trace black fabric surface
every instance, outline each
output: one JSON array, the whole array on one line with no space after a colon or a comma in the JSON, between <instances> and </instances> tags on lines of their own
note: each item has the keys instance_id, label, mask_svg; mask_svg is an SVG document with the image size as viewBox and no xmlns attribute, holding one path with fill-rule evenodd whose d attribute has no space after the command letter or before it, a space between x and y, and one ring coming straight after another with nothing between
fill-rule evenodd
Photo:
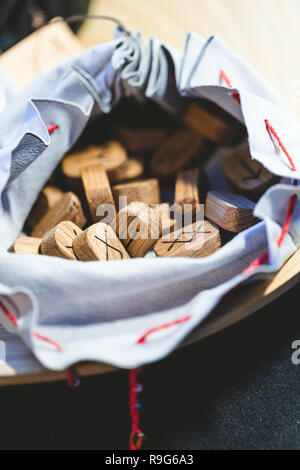
<instances>
[{"instance_id":1,"label":"black fabric surface","mask_svg":"<svg viewBox=\"0 0 300 470\"><path fill-rule=\"evenodd\" d=\"M244 321L206 340L177 352L167 359L144 368L141 376L144 387L142 395L142 427L147 436L144 449L184 450L207 449L300 449L300 405L299 382L300 366L293 365L291 358L293 341L300 340L299 287L297 286L278 300ZM127 449L129 429L128 402L128 372L122 371L97 377L82 379L80 388L68 389L65 382L29 386L0 388L1 418L0 449L95 449L116 450Z\"/></svg>"}]
</instances>

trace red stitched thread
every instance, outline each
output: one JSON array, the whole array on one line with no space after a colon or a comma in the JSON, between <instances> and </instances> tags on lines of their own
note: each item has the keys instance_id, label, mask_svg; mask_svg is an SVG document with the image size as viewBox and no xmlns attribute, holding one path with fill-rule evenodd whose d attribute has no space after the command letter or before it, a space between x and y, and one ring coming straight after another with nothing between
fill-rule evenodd
<instances>
[{"instance_id":1,"label":"red stitched thread","mask_svg":"<svg viewBox=\"0 0 300 470\"><path fill-rule=\"evenodd\" d=\"M17 326L17 320L15 316L8 310L1 300L0 301L0 307L2 310L4 314L14 326ZM51 344L56 347L59 351L62 351L62 347L56 342L34 331L33 334L35 337Z\"/></svg>"},{"instance_id":2,"label":"red stitched thread","mask_svg":"<svg viewBox=\"0 0 300 470\"><path fill-rule=\"evenodd\" d=\"M223 80L229 88L233 88L233 87L229 78L225 72L223 71L225 70L221 70L220 73L220 80ZM240 95L236 92L231 95L238 103L239 104L241 104Z\"/></svg>"},{"instance_id":3,"label":"red stitched thread","mask_svg":"<svg viewBox=\"0 0 300 470\"><path fill-rule=\"evenodd\" d=\"M52 345L60 352L62 351L62 347L58 343L51 339L42 335L39 333L35 331L33 331L33 335L37 338L46 342L47 342Z\"/></svg>"},{"instance_id":4,"label":"red stitched thread","mask_svg":"<svg viewBox=\"0 0 300 470\"><path fill-rule=\"evenodd\" d=\"M220 79L225 82L228 87L229 88L233 88L233 87L229 78L225 72L223 71L225 70L221 70L220 73Z\"/></svg>"},{"instance_id":5,"label":"red stitched thread","mask_svg":"<svg viewBox=\"0 0 300 470\"><path fill-rule=\"evenodd\" d=\"M291 157L283 143L275 130L270 124L268 120L265 120L265 122L268 132L272 134L275 138L288 159L289 162L291 166L291 170L296 172L296 168L294 163Z\"/></svg>"},{"instance_id":6,"label":"red stitched thread","mask_svg":"<svg viewBox=\"0 0 300 470\"><path fill-rule=\"evenodd\" d=\"M293 194L289 200L288 213L286 218L280 235L277 241L277 245L280 247L284 240L287 234L294 214L296 206L297 200L297 194ZM269 260L269 254L267 250L263 255L252 262L243 272L244 276L250 274L257 267L268 262Z\"/></svg>"},{"instance_id":7,"label":"red stitched thread","mask_svg":"<svg viewBox=\"0 0 300 470\"><path fill-rule=\"evenodd\" d=\"M58 129L59 126L57 124L54 124L50 125L47 129L48 133L50 134L54 132L54 131Z\"/></svg>"},{"instance_id":8,"label":"red stitched thread","mask_svg":"<svg viewBox=\"0 0 300 470\"><path fill-rule=\"evenodd\" d=\"M277 245L280 247L286 236L288 232L295 210L297 202L297 196L295 193L290 199L289 201L288 212L285 222L283 226L281 234L277 241Z\"/></svg>"},{"instance_id":9,"label":"red stitched thread","mask_svg":"<svg viewBox=\"0 0 300 470\"><path fill-rule=\"evenodd\" d=\"M145 342L148 336L160 330L168 328L185 322L191 319L191 315L189 315L171 322L170 323L166 323L162 325L155 327L152 328L148 330L137 340L137 344L141 344Z\"/></svg>"},{"instance_id":10,"label":"red stitched thread","mask_svg":"<svg viewBox=\"0 0 300 470\"><path fill-rule=\"evenodd\" d=\"M139 370L137 369L131 369L129 372L129 398L131 421L131 431L129 439L129 446L130 450L140 450L144 436L143 432L139 429L139 409L140 403L139 405L138 400L139 384L137 378Z\"/></svg>"},{"instance_id":11,"label":"red stitched thread","mask_svg":"<svg viewBox=\"0 0 300 470\"><path fill-rule=\"evenodd\" d=\"M262 254L259 258L255 259L243 272L243 273L245 276L250 274L252 272L259 266L265 264L269 261L269 253L267 250L266 252Z\"/></svg>"},{"instance_id":12,"label":"red stitched thread","mask_svg":"<svg viewBox=\"0 0 300 470\"><path fill-rule=\"evenodd\" d=\"M14 324L14 326L17 326L17 320L15 316L11 314L11 313L6 307L2 301L0 299L0 307L3 311L4 315L9 319L12 324Z\"/></svg>"}]
</instances>

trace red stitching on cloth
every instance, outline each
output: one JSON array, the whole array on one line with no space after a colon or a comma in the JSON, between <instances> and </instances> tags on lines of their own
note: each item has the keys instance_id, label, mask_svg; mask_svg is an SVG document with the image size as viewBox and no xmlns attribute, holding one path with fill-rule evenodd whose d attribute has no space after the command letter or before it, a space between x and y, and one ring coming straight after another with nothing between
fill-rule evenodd
<instances>
[{"instance_id":1,"label":"red stitching on cloth","mask_svg":"<svg viewBox=\"0 0 300 470\"><path fill-rule=\"evenodd\" d=\"M296 168L294 163L290 155L280 138L275 130L270 124L268 120L265 120L265 123L269 134L272 134L275 138L288 159L289 162L291 166L291 170L296 172Z\"/></svg>"},{"instance_id":2,"label":"red stitching on cloth","mask_svg":"<svg viewBox=\"0 0 300 470\"><path fill-rule=\"evenodd\" d=\"M129 446L130 450L140 450L144 436L143 432L139 429L139 409L140 405L138 401L139 384L137 378L139 370L137 369L131 369L129 372L129 398L131 421L131 431L129 439Z\"/></svg>"},{"instance_id":3,"label":"red stitching on cloth","mask_svg":"<svg viewBox=\"0 0 300 470\"><path fill-rule=\"evenodd\" d=\"M46 337L35 331L34 330L33 334L35 337L46 342L47 342L52 345L53 345L60 353L63 349L60 344L59 344L53 340L47 337Z\"/></svg>"},{"instance_id":4,"label":"red stitching on cloth","mask_svg":"<svg viewBox=\"0 0 300 470\"><path fill-rule=\"evenodd\" d=\"M277 241L278 246L280 247L286 236L288 232L295 210L297 202L297 196L295 193L290 199L289 201L288 212L281 234Z\"/></svg>"},{"instance_id":5,"label":"red stitching on cloth","mask_svg":"<svg viewBox=\"0 0 300 470\"><path fill-rule=\"evenodd\" d=\"M48 133L50 134L52 133L60 127L56 124L53 124L51 125L47 128Z\"/></svg>"},{"instance_id":6,"label":"red stitching on cloth","mask_svg":"<svg viewBox=\"0 0 300 470\"><path fill-rule=\"evenodd\" d=\"M1 300L0 301L0 307L2 310L4 314L8 319L14 326L17 326L18 324L17 318L9 311ZM34 330L33 335L37 338L55 346L58 351L62 351L62 347L56 342L49 338L42 335L35 331Z\"/></svg>"},{"instance_id":7,"label":"red stitching on cloth","mask_svg":"<svg viewBox=\"0 0 300 470\"><path fill-rule=\"evenodd\" d=\"M221 70L220 73L220 80L224 81L228 87L229 88L233 88L233 87L229 78L225 72L223 71L225 70ZM241 102L239 94L236 92L231 95L238 103L239 104L241 104Z\"/></svg>"},{"instance_id":8,"label":"red stitching on cloth","mask_svg":"<svg viewBox=\"0 0 300 470\"><path fill-rule=\"evenodd\" d=\"M137 344L141 344L145 342L148 336L158 331L177 325L185 322L191 319L191 315L189 315L173 321L169 323L165 323L165 324L154 327L148 330L138 339Z\"/></svg>"},{"instance_id":9,"label":"red stitching on cloth","mask_svg":"<svg viewBox=\"0 0 300 470\"><path fill-rule=\"evenodd\" d=\"M269 253L267 250L266 252L262 254L259 258L255 259L243 272L243 273L245 276L250 274L252 272L259 266L265 264L269 261Z\"/></svg>"},{"instance_id":10,"label":"red stitching on cloth","mask_svg":"<svg viewBox=\"0 0 300 470\"><path fill-rule=\"evenodd\" d=\"M15 316L9 311L1 300L0 301L0 307L2 310L4 314L10 321L14 326L17 326L17 320Z\"/></svg>"},{"instance_id":11,"label":"red stitching on cloth","mask_svg":"<svg viewBox=\"0 0 300 470\"><path fill-rule=\"evenodd\" d=\"M220 73L220 80L224 81L229 88L233 88L233 87L229 78L225 72L223 71L225 70L221 70Z\"/></svg>"},{"instance_id":12,"label":"red stitching on cloth","mask_svg":"<svg viewBox=\"0 0 300 470\"><path fill-rule=\"evenodd\" d=\"M288 211L281 233L277 241L277 245L280 247L284 240L287 234L294 214L297 202L297 194L293 194L289 200ZM243 272L244 276L249 274L256 269L255 268L268 262L269 260L269 252L267 251L262 255L251 263Z\"/></svg>"}]
</instances>

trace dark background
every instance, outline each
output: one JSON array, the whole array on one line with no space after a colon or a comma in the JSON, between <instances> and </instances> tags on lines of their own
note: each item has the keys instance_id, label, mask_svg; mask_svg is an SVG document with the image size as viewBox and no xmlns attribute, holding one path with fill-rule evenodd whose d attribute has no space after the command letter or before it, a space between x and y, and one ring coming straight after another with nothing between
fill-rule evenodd
<instances>
[{"instance_id":1,"label":"dark background","mask_svg":"<svg viewBox=\"0 0 300 470\"><path fill-rule=\"evenodd\" d=\"M143 448L157 450L236 449L300 449L300 405L299 382L300 366L293 365L291 359L293 341L300 340L299 290L297 286L277 301L238 324L197 344L176 352L170 357L158 363L145 367L141 375L144 391L141 396L143 405L141 426L147 437ZM17 387L0 387L1 418L0 449L90 449L119 450L128 448L129 421L128 408L128 375L125 370L101 376L82 379L80 387L70 389L65 382Z\"/></svg>"}]
</instances>

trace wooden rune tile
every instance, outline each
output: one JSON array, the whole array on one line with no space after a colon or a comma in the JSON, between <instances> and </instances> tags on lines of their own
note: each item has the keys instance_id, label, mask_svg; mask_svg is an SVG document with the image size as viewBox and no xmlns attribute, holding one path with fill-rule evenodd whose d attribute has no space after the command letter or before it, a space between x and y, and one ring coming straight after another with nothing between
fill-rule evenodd
<instances>
[{"instance_id":1,"label":"wooden rune tile","mask_svg":"<svg viewBox=\"0 0 300 470\"><path fill-rule=\"evenodd\" d=\"M221 244L220 239L220 233L218 228L213 224L207 221L201 221L177 230L173 232L170 236L162 237L154 246L154 251L158 257L185 257L198 258L205 257L213 253L220 248Z\"/></svg>"},{"instance_id":2,"label":"wooden rune tile","mask_svg":"<svg viewBox=\"0 0 300 470\"><path fill-rule=\"evenodd\" d=\"M118 238L112 227L100 222L91 226L84 231L77 237L73 240L73 248L77 258L82 261L99 261L122 260L129 259L130 257L122 243Z\"/></svg>"}]
</instances>

